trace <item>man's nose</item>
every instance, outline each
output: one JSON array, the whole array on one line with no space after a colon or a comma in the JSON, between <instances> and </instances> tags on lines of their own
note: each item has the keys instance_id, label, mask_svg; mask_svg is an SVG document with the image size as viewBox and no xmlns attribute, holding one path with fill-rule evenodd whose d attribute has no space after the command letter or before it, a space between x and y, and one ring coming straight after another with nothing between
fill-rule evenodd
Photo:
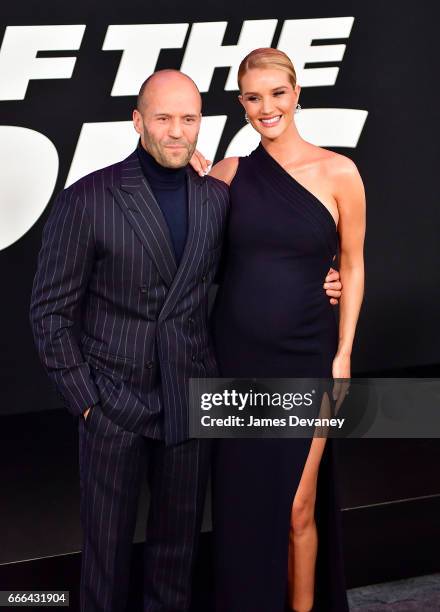
<instances>
[{"instance_id":1,"label":"man's nose","mask_svg":"<svg viewBox=\"0 0 440 612\"><path fill-rule=\"evenodd\" d=\"M169 126L169 136L173 137L174 138L180 138L182 135L182 128L180 122L181 121L177 118L172 120L171 119Z\"/></svg>"}]
</instances>

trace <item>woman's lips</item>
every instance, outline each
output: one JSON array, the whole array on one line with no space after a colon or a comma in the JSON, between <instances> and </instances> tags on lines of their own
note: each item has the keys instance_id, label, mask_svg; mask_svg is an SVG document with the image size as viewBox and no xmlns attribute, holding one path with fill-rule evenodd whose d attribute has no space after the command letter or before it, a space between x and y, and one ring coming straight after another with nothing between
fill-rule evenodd
<instances>
[{"instance_id":1,"label":"woman's lips","mask_svg":"<svg viewBox=\"0 0 440 612\"><path fill-rule=\"evenodd\" d=\"M260 119L260 122L266 127L270 127L278 125L281 119L281 114L270 118Z\"/></svg>"}]
</instances>

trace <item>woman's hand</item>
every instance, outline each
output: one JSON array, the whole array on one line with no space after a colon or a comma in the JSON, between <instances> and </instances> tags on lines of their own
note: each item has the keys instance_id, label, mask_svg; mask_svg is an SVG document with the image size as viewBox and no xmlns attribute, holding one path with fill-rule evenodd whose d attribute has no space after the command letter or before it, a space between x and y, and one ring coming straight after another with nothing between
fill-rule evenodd
<instances>
[{"instance_id":1,"label":"woman's hand","mask_svg":"<svg viewBox=\"0 0 440 612\"><path fill-rule=\"evenodd\" d=\"M205 159L202 153L197 150L195 150L193 155L189 162L193 169L202 177L207 174L212 163L210 160Z\"/></svg>"},{"instance_id":2,"label":"woman's hand","mask_svg":"<svg viewBox=\"0 0 440 612\"><path fill-rule=\"evenodd\" d=\"M351 355L337 353L333 361L332 368L332 375L334 379L333 394L333 398L336 402L335 407L335 415L337 414L342 403L349 390L351 373Z\"/></svg>"}]
</instances>

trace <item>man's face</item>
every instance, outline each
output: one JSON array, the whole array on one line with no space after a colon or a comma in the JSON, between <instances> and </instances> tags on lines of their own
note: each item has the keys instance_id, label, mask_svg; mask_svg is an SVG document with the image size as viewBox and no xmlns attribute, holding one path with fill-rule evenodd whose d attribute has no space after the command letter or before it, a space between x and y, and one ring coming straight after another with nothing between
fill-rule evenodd
<instances>
[{"instance_id":1,"label":"man's face","mask_svg":"<svg viewBox=\"0 0 440 612\"><path fill-rule=\"evenodd\" d=\"M140 134L141 142L144 147L155 159L160 165L171 168L177 168L185 166L191 158L195 149L201 120L201 101L199 92L191 81L180 74L169 74L159 75L149 83L143 97L141 109L133 111L133 120L136 131Z\"/></svg>"}]
</instances>

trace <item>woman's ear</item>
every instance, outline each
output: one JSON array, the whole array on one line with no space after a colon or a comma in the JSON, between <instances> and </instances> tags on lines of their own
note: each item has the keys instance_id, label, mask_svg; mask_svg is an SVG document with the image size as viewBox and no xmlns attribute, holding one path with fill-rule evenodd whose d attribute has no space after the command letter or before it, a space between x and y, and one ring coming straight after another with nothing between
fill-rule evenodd
<instances>
[{"instance_id":1,"label":"woman's ear","mask_svg":"<svg viewBox=\"0 0 440 612\"><path fill-rule=\"evenodd\" d=\"M240 93L238 96L238 98L239 100L243 107L244 107L244 104L243 97Z\"/></svg>"}]
</instances>

